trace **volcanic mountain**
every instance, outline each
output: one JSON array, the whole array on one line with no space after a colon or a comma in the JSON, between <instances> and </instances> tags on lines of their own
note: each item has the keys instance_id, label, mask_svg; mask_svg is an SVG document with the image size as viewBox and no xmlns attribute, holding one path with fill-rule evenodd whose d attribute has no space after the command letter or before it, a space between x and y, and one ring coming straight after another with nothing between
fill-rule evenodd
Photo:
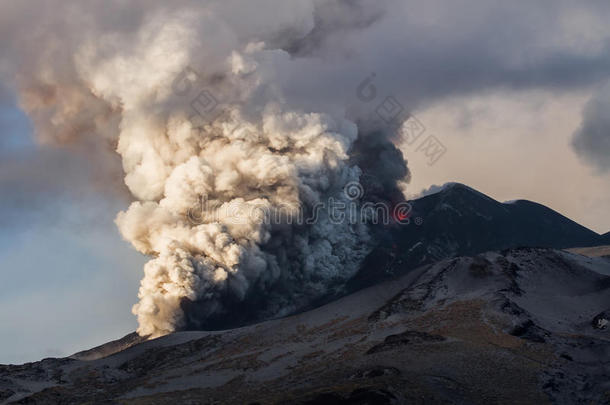
<instances>
[{"instance_id":1,"label":"volcanic mountain","mask_svg":"<svg viewBox=\"0 0 610 405\"><path fill-rule=\"evenodd\" d=\"M461 255L472 255L488 251L520 247L541 247L557 249L605 245L610 244L610 234L600 235L545 206L534 202L523 200L501 203L478 191L460 183L448 183L437 192L412 201L411 222L407 225L389 227L381 233L377 247L370 253L358 274L350 282L347 289L351 291L372 285L383 279L402 274L418 266Z\"/></svg>"},{"instance_id":2,"label":"volcanic mountain","mask_svg":"<svg viewBox=\"0 0 610 405\"><path fill-rule=\"evenodd\" d=\"M412 270L400 278L373 286L308 312L232 330L180 332L139 344L131 337L68 358L44 360L22 365L0 366L0 399L10 403L47 404L95 403L148 404L204 403L225 404L417 404L609 403L610 399L609 367L610 349L610 260L547 249L522 248L444 260Z\"/></svg>"},{"instance_id":3,"label":"volcanic mountain","mask_svg":"<svg viewBox=\"0 0 610 405\"><path fill-rule=\"evenodd\" d=\"M152 341L134 334L63 359L49 359L22 365L0 366L0 400L9 403L202 403L319 404L484 403L549 402L558 403L607 403L610 399L609 372L610 260L607 247L579 248L607 243L608 234L601 236L542 205L522 200L503 204L462 184L449 184L436 193L412 201L411 224L379 228L378 243L347 287L300 314L226 330L178 332ZM569 252L558 249L577 246Z\"/></svg>"}]
</instances>

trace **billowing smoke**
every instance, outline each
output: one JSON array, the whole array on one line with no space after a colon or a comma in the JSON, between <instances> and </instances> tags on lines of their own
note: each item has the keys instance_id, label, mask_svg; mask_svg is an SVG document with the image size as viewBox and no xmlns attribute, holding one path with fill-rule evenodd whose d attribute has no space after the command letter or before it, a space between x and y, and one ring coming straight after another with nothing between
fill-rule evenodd
<instances>
[{"instance_id":1,"label":"billowing smoke","mask_svg":"<svg viewBox=\"0 0 610 405\"><path fill-rule=\"evenodd\" d=\"M542 89L559 92L607 81L610 62L608 21L610 6L603 2L536 1L528 2L373 0L177 0L170 2L159 0L49 0L42 2L5 1L0 4L0 81L10 85L32 120L41 143L59 144L84 155L109 190L123 190L135 202L116 218L121 234L138 250L150 256L135 309L141 334L157 336L180 328L224 327L300 310L340 291L380 235L364 221L335 221L329 202L358 204L384 202L391 206L402 198L396 182L410 179L405 160L385 128L366 118L388 96L394 96L405 109L415 113L444 98L498 89ZM608 89L591 99L574 142L576 149L606 171ZM375 77L376 100L364 102L355 92L365 77Z\"/></svg>"},{"instance_id":2,"label":"billowing smoke","mask_svg":"<svg viewBox=\"0 0 610 405\"><path fill-rule=\"evenodd\" d=\"M41 141L76 145L104 170L113 171L104 151L117 151L121 158L125 184L135 201L115 219L121 233L137 250L149 256L139 292L139 301L133 308L141 335L159 336L178 329L222 327L293 312L339 290L350 279L371 247L371 233L365 221L336 221L330 203L359 204L365 199L396 201L396 181L408 177L405 160L382 131L363 131L335 110L307 110L286 96L276 81L290 75L291 61L313 51L333 25L332 19L321 19L317 5L309 1L272 2L274 19L248 21L248 5L236 13L228 4L211 2L206 6L183 2L171 6L139 1L140 13L118 0L105 3L85 2L72 4L52 2L53 9L31 10L24 6L4 5L6 14L18 21L30 17L38 28L31 33L12 26L16 41L10 43L14 67L8 70L15 80L22 107L31 115ZM353 9L354 24L345 21L349 3L340 1L335 8L343 18L339 27L342 31L372 24L380 12ZM346 187L361 188L362 192L345 193Z\"/></svg>"}]
</instances>

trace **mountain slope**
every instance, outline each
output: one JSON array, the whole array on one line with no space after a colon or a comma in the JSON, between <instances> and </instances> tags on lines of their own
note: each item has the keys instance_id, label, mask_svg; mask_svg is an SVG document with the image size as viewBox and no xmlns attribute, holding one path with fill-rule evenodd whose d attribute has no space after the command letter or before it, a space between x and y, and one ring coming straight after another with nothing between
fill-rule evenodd
<instances>
[{"instance_id":1,"label":"mountain slope","mask_svg":"<svg viewBox=\"0 0 610 405\"><path fill-rule=\"evenodd\" d=\"M600 246L582 248L578 248L566 249L571 252L579 254L584 256L593 257L604 257L610 260L610 245Z\"/></svg>"},{"instance_id":2,"label":"mountain slope","mask_svg":"<svg viewBox=\"0 0 610 405\"><path fill-rule=\"evenodd\" d=\"M146 341L146 338L140 336L135 332L133 332L121 338L101 345L88 350L85 350L74 354L69 358L80 360L93 360L111 355L120 351L122 351L130 347Z\"/></svg>"},{"instance_id":3,"label":"mountain slope","mask_svg":"<svg viewBox=\"0 0 610 405\"><path fill-rule=\"evenodd\" d=\"M369 255L360 271L351 282L348 289L352 290L372 285L384 278L403 273L421 265L461 255L471 255L488 251L527 246L532 247L544 247L560 249L569 247L602 245L601 236L543 205L524 200L507 203L501 203L467 186L457 183L453 183L446 186L439 192L410 202L413 208L411 224L392 227L383 230L378 247Z\"/></svg>"},{"instance_id":4,"label":"mountain slope","mask_svg":"<svg viewBox=\"0 0 610 405\"><path fill-rule=\"evenodd\" d=\"M22 366L0 366L0 399L25 403L107 403L142 404L146 403L293 404L488 403L603 403L609 401L610 335L606 325L610 303L610 276L610 261L545 249L518 249L447 260L417 269L396 280L374 286L307 313L232 330L212 332L181 332L133 346L126 350L98 360L50 359Z\"/></svg>"}]
</instances>

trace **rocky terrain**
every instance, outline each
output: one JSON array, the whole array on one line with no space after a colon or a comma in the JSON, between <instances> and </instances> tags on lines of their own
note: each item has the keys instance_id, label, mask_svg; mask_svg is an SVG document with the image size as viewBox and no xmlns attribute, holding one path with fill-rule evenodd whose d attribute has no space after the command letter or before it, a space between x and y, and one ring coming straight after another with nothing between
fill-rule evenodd
<instances>
[{"instance_id":1,"label":"rocky terrain","mask_svg":"<svg viewBox=\"0 0 610 405\"><path fill-rule=\"evenodd\" d=\"M0 366L0 400L6 403L43 404L166 404L353 404L450 403L454 404L525 403L610 403L610 327L607 322L610 309L610 261L604 257L593 258L556 250L524 248L451 259L421 267L399 278L368 288L312 311L233 330L209 332L182 332L143 342L133 336L63 359L49 359L22 365Z\"/></svg>"}]
</instances>

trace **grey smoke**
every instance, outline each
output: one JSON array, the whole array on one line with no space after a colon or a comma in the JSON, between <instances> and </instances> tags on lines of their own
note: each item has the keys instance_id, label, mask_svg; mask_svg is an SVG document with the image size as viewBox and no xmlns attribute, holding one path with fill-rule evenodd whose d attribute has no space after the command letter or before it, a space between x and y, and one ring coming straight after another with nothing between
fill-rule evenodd
<instances>
[{"instance_id":1,"label":"grey smoke","mask_svg":"<svg viewBox=\"0 0 610 405\"><path fill-rule=\"evenodd\" d=\"M606 172L610 171L610 84L607 84L595 93L593 97L587 103L583 111L583 121L580 127L574 135L573 144L576 151L602 172Z\"/></svg>"},{"instance_id":2,"label":"grey smoke","mask_svg":"<svg viewBox=\"0 0 610 405\"><path fill-rule=\"evenodd\" d=\"M302 57L321 56L323 50L332 49L332 53L337 53L337 47L332 45L330 41L343 41L350 33L365 29L381 19L385 11L384 7L378 2L367 0L339 0L327 2L316 2L314 6L314 27L304 36L298 36L294 37L283 35L277 39L279 47L284 49L294 57Z\"/></svg>"}]
</instances>

